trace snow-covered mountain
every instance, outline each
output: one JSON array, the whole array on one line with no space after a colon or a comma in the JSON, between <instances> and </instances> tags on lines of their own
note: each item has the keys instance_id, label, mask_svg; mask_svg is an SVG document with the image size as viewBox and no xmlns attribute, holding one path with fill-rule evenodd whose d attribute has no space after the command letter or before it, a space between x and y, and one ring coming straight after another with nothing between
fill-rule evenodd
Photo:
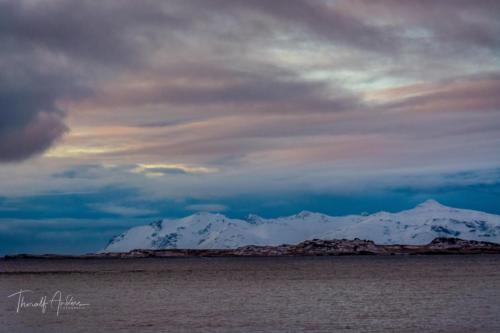
<instances>
[{"instance_id":1,"label":"snow-covered mountain","mask_svg":"<svg viewBox=\"0 0 500 333\"><path fill-rule=\"evenodd\" d=\"M304 211L295 215L273 219L265 219L252 214L246 220L229 218L221 214L199 213L180 219L168 219L132 228L111 240L103 252L124 252L136 249L162 249L173 248L212 249L235 248L246 245L269 245L294 244L311 239L362 239L371 240L378 244L406 244L410 245L426 244L438 237L455 237L467 240L476 240L500 243L500 216L477 211L453 208L442 205L433 200L429 200L412 209L395 213L381 212L370 215L353 215L338 217Z\"/></svg>"}]
</instances>

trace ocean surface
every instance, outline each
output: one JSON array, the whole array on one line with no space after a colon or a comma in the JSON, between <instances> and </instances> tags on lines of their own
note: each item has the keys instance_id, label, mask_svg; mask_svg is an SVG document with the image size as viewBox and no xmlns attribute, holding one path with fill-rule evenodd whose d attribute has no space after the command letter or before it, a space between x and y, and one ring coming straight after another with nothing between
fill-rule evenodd
<instances>
[{"instance_id":1,"label":"ocean surface","mask_svg":"<svg viewBox=\"0 0 500 333\"><path fill-rule=\"evenodd\" d=\"M468 255L464 256L389 256L385 257L363 256L283 258L213 258L64 260L0 260L0 331L12 333L79 332L190 332L330 332L500 332L500 255Z\"/></svg>"}]
</instances>

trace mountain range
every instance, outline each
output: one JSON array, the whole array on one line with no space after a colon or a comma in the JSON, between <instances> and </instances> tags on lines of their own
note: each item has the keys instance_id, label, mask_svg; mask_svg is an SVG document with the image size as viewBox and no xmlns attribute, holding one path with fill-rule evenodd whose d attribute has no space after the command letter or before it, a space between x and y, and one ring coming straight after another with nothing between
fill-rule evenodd
<instances>
[{"instance_id":1,"label":"mountain range","mask_svg":"<svg viewBox=\"0 0 500 333\"><path fill-rule=\"evenodd\" d=\"M330 216L306 211L291 216L268 219L251 214L245 219L232 219L221 214L207 213L198 213L179 219L167 219L132 228L113 238L102 252L125 252L137 249L233 249L247 245L274 246L285 244L294 244L313 239L329 240L334 239L360 239L373 241L377 244L386 245L394 244L419 245L427 244L437 237L454 237L466 240L474 240L500 243L500 216L477 211L447 207L434 200L427 200L414 208L396 213L380 212L369 215Z\"/></svg>"}]
</instances>

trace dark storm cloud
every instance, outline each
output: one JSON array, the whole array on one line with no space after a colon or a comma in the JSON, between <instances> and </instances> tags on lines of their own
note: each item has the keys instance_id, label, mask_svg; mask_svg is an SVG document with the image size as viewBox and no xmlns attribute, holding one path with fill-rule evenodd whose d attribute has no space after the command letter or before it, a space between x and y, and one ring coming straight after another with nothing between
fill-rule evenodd
<instances>
[{"instance_id":1,"label":"dark storm cloud","mask_svg":"<svg viewBox=\"0 0 500 333\"><path fill-rule=\"evenodd\" d=\"M68 129L59 116L41 114L29 122L25 127L3 130L0 136L0 162L16 161L24 159L47 149Z\"/></svg>"},{"instance_id":2,"label":"dark storm cloud","mask_svg":"<svg viewBox=\"0 0 500 333\"><path fill-rule=\"evenodd\" d=\"M170 18L165 16L157 7L138 5L138 2L100 2L98 6L92 1L75 2L71 1L0 1L0 96L0 162L18 161L44 151L60 138L68 129L64 123L65 111L58 106L59 100L72 99L86 95L95 88L89 83L94 80L95 68L104 65L109 66L132 64L142 42L136 32L159 23L170 22ZM136 29L131 33L129 29Z\"/></svg>"},{"instance_id":3,"label":"dark storm cloud","mask_svg":"<svg viewBox=\"0 0 500 333\"><path fill-rule=\"evenodd\" d=\"M34 68L31 63L26 63L1 59L0 60L0 162L21 160L44 150L52 145L67 129L64 123L64 112L56 105L56 101L59 96L71 96L84 92L78 88L64 75L44 73L42 69Z\"/></svg>"}]
</instances>

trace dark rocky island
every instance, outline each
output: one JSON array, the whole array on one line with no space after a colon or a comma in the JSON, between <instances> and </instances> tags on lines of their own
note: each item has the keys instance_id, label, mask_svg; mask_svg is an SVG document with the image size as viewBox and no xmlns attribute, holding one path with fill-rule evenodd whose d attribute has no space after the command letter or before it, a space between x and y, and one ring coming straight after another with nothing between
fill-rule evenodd
<instances>
[{"instance_id":1,"label":"dark rocky island","mask_svg":"<svg viewBox=\"0 0 500 333\"><path fill-rule=\"evenodd\" d=\"M500 254L500 244L488 242L464 240L456 238L436 238L431 243L424 245L378 245L371 241L357 239L353 240L322 240L316 239L305 241L295 245L265 246L245 246L234 249L171 249L155 250L139 249L127 252L94 253L74 256L46 254L42 255L21 254L4 256L4 259L19 259L23 258L38 259L79 258L83 259L92 258L146 258L159 257L163 258L174 257L268 257L291 256L329 256L352 255L421 255L466 254Z\"/></svg>"}]
</instances>

